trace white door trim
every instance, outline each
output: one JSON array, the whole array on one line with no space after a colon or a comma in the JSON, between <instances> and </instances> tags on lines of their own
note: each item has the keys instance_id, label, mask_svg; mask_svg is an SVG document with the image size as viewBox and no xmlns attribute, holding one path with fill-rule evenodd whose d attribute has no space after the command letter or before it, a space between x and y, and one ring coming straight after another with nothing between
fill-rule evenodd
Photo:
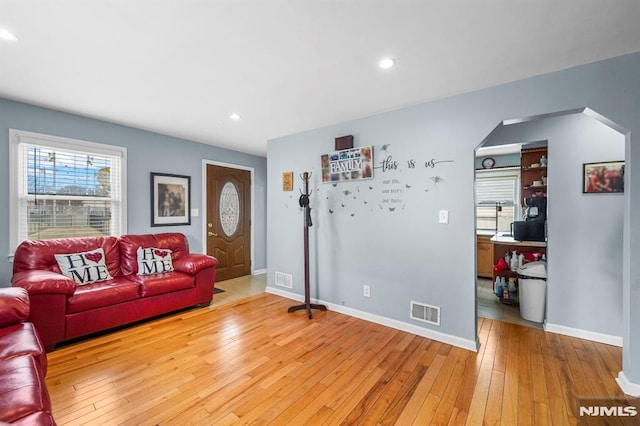
<instances>
[{"instance_id":1,"label":"white door trim","mask_svg":"<svg viewBox=\"0 0 640 426\"><path fill-rule=\"evenodd\" d=\"M209 165L225 167L240 170L250 171L251 187L251 207L250 218L251 222L250 231L250 242L251 246L250 250L251 262L251 275L254 275L255 255L255 235L254 230L255 216L255 196L254 174L255 172L253 167L216 161L212 160L203 159L202 166L202 197L204 208L202 225L203 251L206 255L207 247L207 217L206 217L208 210L207 187L207 166Z\"/></svg>"}]
</instances>

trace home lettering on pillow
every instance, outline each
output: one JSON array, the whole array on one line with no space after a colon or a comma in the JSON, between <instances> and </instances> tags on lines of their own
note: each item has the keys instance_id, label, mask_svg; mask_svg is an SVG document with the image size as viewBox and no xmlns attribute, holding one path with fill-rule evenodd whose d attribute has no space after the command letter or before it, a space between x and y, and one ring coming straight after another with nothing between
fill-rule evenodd
<instances>
[{"instance_id":1,"label":"home lettering on pillow","mask_svg":"<svg viewBox=\"0 0 640 426\"><path fill-rule=\"evenodd\" d=\"M167 249L149 248L145 248L139 247L137 251L138 269L138 275L143 275L156 274L170 272L174 270L171 255L172 251Z\"/></svg>"},{"instance_id":2,"label":"home lettering on pillow","mask_svg":"<svg viewBox=\"0 0 640 426\"><path fill-rule=\"evenodd\" d=\"M81 253L55 255L56 260L61 271L64 275L74 280L77 284L81 285L101 281L112 279L105 263L103 248L101 248L94 251Z\"/></svg>"}]
</instances>

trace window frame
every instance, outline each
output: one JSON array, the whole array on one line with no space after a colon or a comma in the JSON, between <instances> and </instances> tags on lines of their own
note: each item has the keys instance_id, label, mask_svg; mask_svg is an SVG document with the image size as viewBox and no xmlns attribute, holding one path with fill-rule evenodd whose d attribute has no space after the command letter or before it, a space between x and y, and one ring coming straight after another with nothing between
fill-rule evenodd
<instances>
[{"instance_id":1,"label":"window frame","mask_svg":"<svg viewBox=\"0 0 640 426\"><path fill-rule=\"evenodd\" d=\"M491 169L476 169L474 188L474 214L476 215L475 222L476 230L479 230L477 212L478 207L490 207L492 204L480 204L477 200L477 182L484 180L491 180L508 179L514 181L513 218L514 221L521 217L522 206L520 202L521 194L521 170L520 166L510 166ZM495 227L499 227L497 223Z\"/></svg>"},{"instance_id":2,"label":"window frame","mask_svg":"<svg viewBox=\"0 0 640 426\"><path fill-rule=\"evenodd\" d=\"M117 214L117 220L120 224L119 235L127 234L127 148L119 146L105 144L38 133L14 129L9 129L9 140L10 144L9 155L10 164L9 171L9 206L10 212L9 259L12 260L14 251L21 242L20 231L22 222L25 218L21 217L20 198L20 186L22 182L21 175L24 171L25 165L20 157L20 144L35 145L87 154L105 155L120 158L120 186L114 189L120 196L118 201L120 206L117 213L112 211L112 215Z\"/></svg>"}]
</instances>

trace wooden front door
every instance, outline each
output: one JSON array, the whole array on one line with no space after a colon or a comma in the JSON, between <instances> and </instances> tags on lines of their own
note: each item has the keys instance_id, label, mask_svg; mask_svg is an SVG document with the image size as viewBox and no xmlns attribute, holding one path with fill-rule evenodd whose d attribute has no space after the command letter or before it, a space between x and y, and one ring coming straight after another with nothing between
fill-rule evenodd
<instances>
[{"instance_id":1,"label":"wooden front door","mask_svg":"<svg viewBox=\"0 0 640 426\"><path fill-rule=\"evenodd\" d=\"M213 165L207 165L207 254L217 258L219 263L216 269L216 282L251 274L251 234L250 230L251 194L251 175L248 171Z\"/></svg>"}]
</instances>

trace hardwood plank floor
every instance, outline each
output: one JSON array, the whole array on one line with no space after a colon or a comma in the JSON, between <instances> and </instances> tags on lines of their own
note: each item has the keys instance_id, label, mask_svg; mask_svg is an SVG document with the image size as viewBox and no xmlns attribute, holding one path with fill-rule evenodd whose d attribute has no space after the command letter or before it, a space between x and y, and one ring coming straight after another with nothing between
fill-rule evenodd
<instances>
[{"instance_id":1,"label":"hardwood plank floor","mask_svg":"<svg viewBox=\"0 0 640 426\"><path fill-rule=\"evenodd\" d=\"M478 318L481 349L476 353L330 311L315 312L311 321L303 311L290 314L286 310L294 301L263 293L232 301L216 301L209 307L185 311L61 347L50 354L47 382L58 424L184 425L269 424L277 425L396 424L400 425L453 424L577 424L577 396L623 396L613 379L621 369L621 349L484 318ZM231 287L233 283L225 281L220 287Z\"/></svg>"},{"instance_id":2,"label":"hardwood plank floor","mask_svg":"<svg viewBox=\"0 0 640 426\"><path fill-rule=\"evenodd\" d=\"M213 300L212 305L219 306L223 304L240 300L253 295L259 294L264 292L266 287L266 274L259 274L261 275L246 276L227 280L220 282L216 282L215 288L225 290L221 293L215 294Z\"/></svg>"}]
</instances>

